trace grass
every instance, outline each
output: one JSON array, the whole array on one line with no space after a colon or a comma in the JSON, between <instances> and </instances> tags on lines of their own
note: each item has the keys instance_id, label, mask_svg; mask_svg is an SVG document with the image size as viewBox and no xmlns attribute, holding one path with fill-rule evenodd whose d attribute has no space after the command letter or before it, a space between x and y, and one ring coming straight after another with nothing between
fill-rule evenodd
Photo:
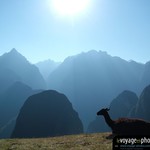
<instances>
[{"instance_id":1,"label":"grass","mask_svg":"<svg viewBox=\"0 0 150 150\"><path fill-rule=\"evenodd\" d=\"M110 139L106 139L106 137L111 133L98 133L94 134L90 134L72 135L58 137L42 138L23 139L1 139L0 142L0 150L111 150L112 148L112 140Z\"/></svg>"}]
</instances>

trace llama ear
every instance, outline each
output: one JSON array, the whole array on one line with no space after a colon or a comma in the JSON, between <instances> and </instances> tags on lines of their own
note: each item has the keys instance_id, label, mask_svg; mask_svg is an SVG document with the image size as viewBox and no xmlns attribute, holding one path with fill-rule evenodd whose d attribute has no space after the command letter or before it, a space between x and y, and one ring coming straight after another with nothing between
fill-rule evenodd
<instances>
[{"instance_id":1,"label":"llama ear","mask_svg":"<svg viewBox=\"0 0 150 150\"><path fill-rule=\"evenodd\" d=\"M106 107L106 111L109 111L111 109L107 108Z\"/></svg>"}]
</instances>

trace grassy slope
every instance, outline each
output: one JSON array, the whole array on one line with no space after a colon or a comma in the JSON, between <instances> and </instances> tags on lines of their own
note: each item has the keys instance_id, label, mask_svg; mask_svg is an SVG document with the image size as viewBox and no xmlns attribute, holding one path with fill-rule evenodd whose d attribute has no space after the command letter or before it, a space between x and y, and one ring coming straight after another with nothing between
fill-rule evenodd
<instances>
[{"instance_id":1,"label":"grassy slope","mask_svg":"<svg viewBox=\"0 0 150 150\"><path fill-rule=\"evenodd\" d=\"M112 148L112 140L105 138L111 133L98 133L94 134L89 134L73 135L58 137L47 138L27 139L8 139L0 140L0 150L111 150Z\"/></svg>"}]
</instances>

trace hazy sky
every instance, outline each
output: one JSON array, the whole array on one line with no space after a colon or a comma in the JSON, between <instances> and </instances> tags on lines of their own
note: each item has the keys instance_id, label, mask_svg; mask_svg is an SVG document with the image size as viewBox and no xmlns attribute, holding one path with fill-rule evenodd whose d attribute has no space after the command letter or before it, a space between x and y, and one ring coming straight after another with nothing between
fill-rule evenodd
<instances>
[{"instance_id":1,"label":"hazy sky","mask_svg":"<svg viewBox=\"0 0 150 150\"><path fill-rule=\"evenodd\" d=\"M34 63L35 62L49 58L58 61L62 61L66 56L77 54L83 51L85 52L92 49L106 51L113 56L120 56L120 57L128 60L132 59L142 63L150 60L150 0L88 0L91 2L86 9L74 17L64 16L57 14L52 7L51 0L0 0L0 55L11 50L13 48L15 48L29 60Z\"/></svg>"}]
</instances>

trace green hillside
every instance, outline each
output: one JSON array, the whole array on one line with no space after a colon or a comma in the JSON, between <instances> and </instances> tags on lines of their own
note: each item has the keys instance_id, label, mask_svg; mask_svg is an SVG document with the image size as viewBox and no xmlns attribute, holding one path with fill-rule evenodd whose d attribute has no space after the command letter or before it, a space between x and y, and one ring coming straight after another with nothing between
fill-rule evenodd
<instances>
[{"instance_id":1,"label":"green hillside","mask_svg":"<svg viewBox=\"0 0 150 150\"><path fill-rule=\"evenodd\" d=\"M35 138L29 139L4 139L0 140L0 150L111 150L112 148L112 141L113 140L105 138L111 133L98 133L94 134L89 134L73 135L57 137L45 138L39 138L33 139Z\"/></svg>"}]
</instances>

